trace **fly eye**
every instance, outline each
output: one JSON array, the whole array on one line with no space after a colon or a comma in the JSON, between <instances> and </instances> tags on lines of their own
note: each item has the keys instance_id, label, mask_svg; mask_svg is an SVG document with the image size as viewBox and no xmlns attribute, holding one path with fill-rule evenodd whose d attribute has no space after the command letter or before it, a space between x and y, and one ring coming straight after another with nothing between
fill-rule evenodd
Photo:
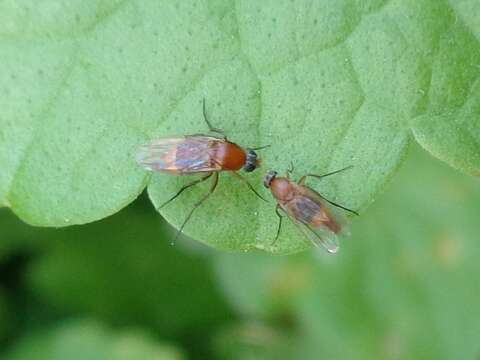
<instances>
[{"instance_id":1,"label":"fly eye","mask_svg":"<svg viewBox=\"0 0 480 360\"><path fill-rule=\"evenodd\" d=\"M255 170L256 169L256 165L253 163L248 162L244 167L244 170L247 172L251 172Z\"/></svg>"},{"instance_id":2,"label":"fly eye","mask_svg":"<svg viewBox=\"0 0 480 360\"><path fill-rule=\"evenodd\" d=\"M248 150L247 153L246 163L244 167L244 170L247 172L251 172L255 170L257 166L257 154L252 150Z\"/></svg>"},{"instance_id":3,"label":"fly eye","mask_svg":"<svg viewBox=\"0 0 480 360\"><path fill-rule=\"evenodd\" d=\"M265 177L264 182L264 186L265 188L269 188L270 187L271 179L270 179L267 177L269 176Z\"/></svg>"},{"instance_id":4,"label":"fly eye","mask_svg":"<svg viewBox=\"0 0 480 360\"><path fill-rule=\"evenodd\" d=\"M271 183L276 176L277 174L277 172L272 170L273 171L269 171L265 176L264 181L264 185L267 189L268 188L271 186Z\"/></svg>"}]
</instances>

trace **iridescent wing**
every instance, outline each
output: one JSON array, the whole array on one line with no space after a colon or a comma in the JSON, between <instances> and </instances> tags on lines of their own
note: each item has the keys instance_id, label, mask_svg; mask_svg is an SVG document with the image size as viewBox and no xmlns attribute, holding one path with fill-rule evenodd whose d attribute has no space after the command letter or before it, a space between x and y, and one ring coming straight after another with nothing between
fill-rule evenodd
<instances>
[{"instance_id":1,"label":"iridescent wing","mask_svg":"<svg viewBox=\"0 0 480 360\"><path fill-rule=\"evenodd\" d=\"M336 253L339 249L339 237L347 233L347 222L345 217L339 213L315 191L305 186L297 185L300 191L294 198L282 207L289 217L312 243L316 246L320 246L324 248L330 253Z\"/></svg>"},{"instance_id":2,"label":"iridescent wing","mask_svg":"<svg viewBox=\"0 0 480 360\"><path fill-rule=\"evenodd\" d=\"M153 140L141 146L136 157L137 162L147 170L163 172L167 172L180 175L185 175L193 173L204 172L221 171L221 166L212 159L212 149L217 142L221 142L223 140L213 137L197 135L194 136L189 136L173 138L166 138Z\"/></svg>"}]
</instances>

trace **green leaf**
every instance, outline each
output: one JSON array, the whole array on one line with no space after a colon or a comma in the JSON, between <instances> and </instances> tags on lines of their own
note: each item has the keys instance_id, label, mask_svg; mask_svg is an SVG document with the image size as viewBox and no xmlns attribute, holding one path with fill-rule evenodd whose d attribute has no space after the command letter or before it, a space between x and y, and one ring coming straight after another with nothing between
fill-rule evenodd
<instances>
[{"instance_id":1,"label":"green leaf","mask_svg":"<svg viewBox=\"0 0 480 360\"><path fill-rule=\"evenodd\" d=\"M221 359L243 360L246 359L263 359L267 360L274 359L291 359L300 358L305 359L305 357L300 357L295 346L297 343L301 346L303 345L300 339L292 338L292 334L285 332L279 331L275 328L266 326L262 324L253 322L229 327L221 331L215 342L215 346L217 350L217 357Z\"/></svg>"},{"instance_id":2,"label":"green leaf","mask_svg":"<svg viewBox=\"0 0 480 360\"><path fill-rule=\"evenodd\" d=\"M179 360L184 358L183 354L170 346L158 343L145 333L137 331L114 332L105 328L96 321L83 319L68 321L52 329L36 334L26 336L15 344L12 351L4 358L10 360L47 360L80 359L99 360L107 359L116 360L135 360L139 359L172 360Z\"/></svg>"},{"instance_id":3,"label":"green leaf","mask_svg":"<svg viewBox=\"0 0 480 360\"><path fill-rule=\"evenodd\" d=\"M427 150L434 155L456 168L472 175L480 176L480 128L478 120L480 117L480 112L469 114L463 125L457 125L457 116L442 115L438 116L423 116L417 119L417 122L413 130L416 140ZM467 130L469 126L471 131Z\"/></svg>"},{"instance_id":4,"label":"green leaf","mask_svg":"<svg viewBox=\"0 0 480 360\"><path fill-rule=\"evenodd\" d=\"M467 173L480 176L480 68L478 64L480 56L480 27L475 24L474 18L480 11L480 3L471 1L453 2L455 8L459 9L455 23L440 37L431 69L431 80L428 92L428 103L425 113L414 119L412 128L415 139L430 153L454 167ZM469 31L463 31L467 27Z\"/></svg>"},{"instance_id":5,"label":"green leaf","mask_svg":"<svg viewBox=\"0 0 480 360\"><path fill-rule=\"evenodd\" d=\"M291 338L300 338L303 355L290 358L374 359L378 358L399 359L434 359L473 358L478 355L478 342L476 336L480 330L478 302L480 286L473 278L480 272L478 239L480 202L479 179L465 177L414 148L394 182L389 193L382 196L354 226L352 239L344 244L346 250L333 257L319 252L279 258L260 254L236 255L218 253L216 264L218 274L227 296L238 311L274 327L279 332L287 330L292 332ZM272 303L283 302L281 311L272 314ZM250 293L245 297L245 288ZM294 319L286 322L281 319Z\"/></svg>"},{"instance_id":6,"label":"green leaf","mask_svg":"<svg viewBox=\"0 0 480 360\"><path fill-rule=\"evenodd\" d=\"M359 1L221 1L145 2L133 0L117 1L44 1L25 0L0 4L0 109L0 204L8 206L26 222L44 226L62 226L93 221L115 213L139 195L149 178L133 161L139 143L154 137L205 132L200 99L206 98L210 122L226 131L230 139L246 147L270 144L270 148L261 152L264 167L247 178L260 192L262 175L270 168L283 172L293 160L297 177L307 172L323 173L353 164L356 168L317 187L329 197L349 207L364 210L399 167L411 139L415 139L434 155L471 175L479 172L478 80L480 56L477 2L473 0L451 1L381 0ZM240 182L222 173L219 188L185 228L185 233L207 244L227 250L247 250L255 248L277 253L295 252L310 246L290 223L275 246L271 246L277 221L272 204L263 204ZM177 228L208 187L205 183L163 209L161 214ZM189 180L155 173L149 187L150 196L157 207Z\"/></svg>"}]
</instances>

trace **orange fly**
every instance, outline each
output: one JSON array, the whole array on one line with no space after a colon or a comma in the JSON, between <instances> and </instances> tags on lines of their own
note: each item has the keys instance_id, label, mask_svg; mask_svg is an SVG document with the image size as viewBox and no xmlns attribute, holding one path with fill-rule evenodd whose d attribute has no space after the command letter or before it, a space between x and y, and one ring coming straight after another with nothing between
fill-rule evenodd
<instances>
[{"instance_id":1,"label":"orange fly","mask_svg":"<svg viewBox=\"0 0 480 360\"><path fill-rule=\"evenodd\" d=\"M335 253L339 250L338 237L346 232L347 221L344 215L336 212L333 206L354 214L358 216L358 213L343 206L326 199L326 198L311 188L304 184L307 177L313 177L319 179L335 174L350 168L349 167L322 175L309 174L301 177L297 183L289 179L289 175L294 169L287 170L286 177L277 177L277 171L269 171L264 178L264 183L265 187L270 188L272 194L277 201L276 213L279 218L279 223L276 236L274 242L279 238L283 217L280 210L286 213L289 218L297 225L309 240L316 246L322 246L330 253Z\"/></svg>"},{"instance_id":2,"label":"orange fly","mask_svg":"<svg viewBox=\"0 0 480 360\"><path fill-rule=\"evenodd\" d=\"M223 131L212 126L206 115L205 100L203 100L203 116L210 132L221 135L218 136L199 134L165 138L153 140L141 146L137 155L137 162L147 170L168 173L174 175L186 175L203 174L202 177L184 186L173 196L158 208L162 208L180 195L183 191L212 177L211 188L194 206L179 229L177 236L182 232L186 224L196 209L205 202L217 187L220 171L227 171L242 181L261 199L265 200L244 177L236 172L242 169L248 172L252 172L259 166L260 162L255 151L269 146L245 149L227 139Z\"/></svg>"}]
</instances>

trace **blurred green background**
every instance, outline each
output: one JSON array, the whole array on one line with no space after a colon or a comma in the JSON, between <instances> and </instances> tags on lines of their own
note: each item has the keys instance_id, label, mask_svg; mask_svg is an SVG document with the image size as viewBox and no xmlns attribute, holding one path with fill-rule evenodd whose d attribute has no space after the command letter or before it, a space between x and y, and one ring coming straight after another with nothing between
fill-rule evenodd
<instances>
[{"instance_id":1,"label":"blurred green background","mask_svg":"<svg viewBox=\"0 0 480 360\"><path fill-rule=\"evenodd\" d=\"M213 250L183 237L170 246L174 230L164 223L144 195L117 215L92 224L61 229L33 228L22 223L6 209L0 209L0 317L1 359L382 359L477 359L480 355L480 285L476 277L480 274L480 180L458 173L412 145L404 165L375 203L352 223L352 238L344 242L337 257L313 250L301 254L280 257L259 253L228 254ZM222 219L212 219L212 226Z\"/></svg>"}]
</instances>

